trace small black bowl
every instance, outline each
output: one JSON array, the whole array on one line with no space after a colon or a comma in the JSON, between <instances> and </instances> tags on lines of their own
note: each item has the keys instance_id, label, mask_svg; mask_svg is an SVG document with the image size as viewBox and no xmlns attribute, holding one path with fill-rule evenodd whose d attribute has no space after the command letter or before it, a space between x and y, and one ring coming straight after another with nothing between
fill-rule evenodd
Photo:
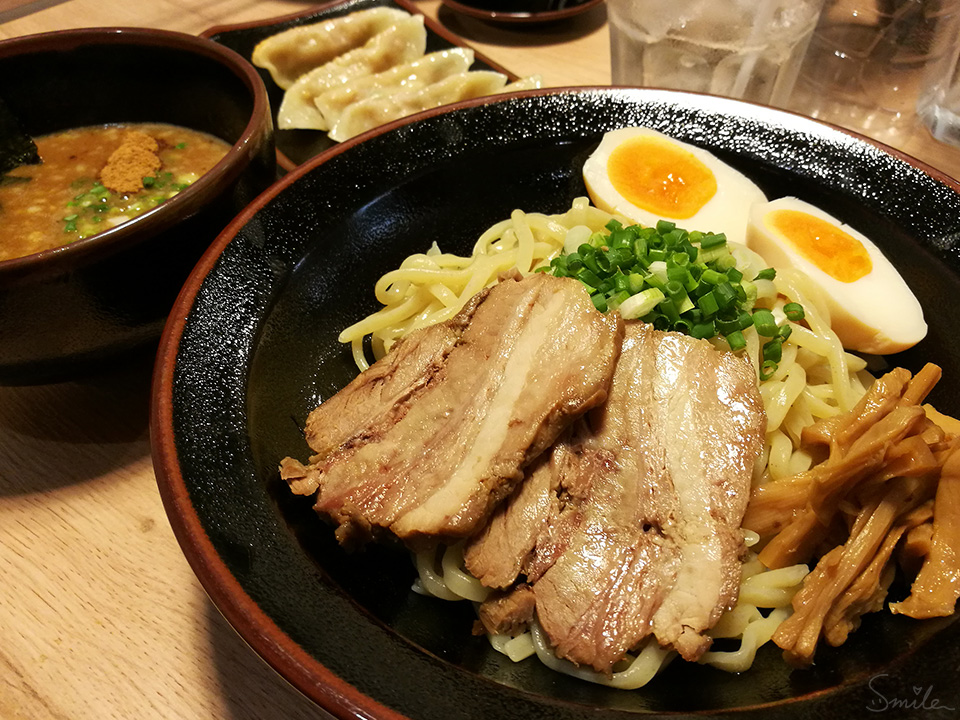
<instances>
[{"instance_id":1,"label":"small black bowl","mask_svg":"<svg viewBox=\"0 0 960 720\"><path fill-rule=\"evenodd\" d=\"M442 0L443 5L456 12L494 24L521 24L534 25L557 22L582 14L603 3L605 0Z\"/></svg>"},{"instance_id":2,"label":"small black bowl","mask_svg":"<svg viewBox=\"0 0 960 720\"><path fill-rule=\"evenodd\" d=\"M203 251L235 214L277 177L272 122L266 92L258 74L239 55L211 41L180 33L136 28L94 28L39 34L0 42L0 95L28 133L37 136L73 127L134 122L165 122L206 132L233 144L225 158L185 191L133 221L60 248L0 262L0 384L29 384L66 379L97 369L128 351L143 349L156 342L179 289Z\"/></svg>"}]
</instances>

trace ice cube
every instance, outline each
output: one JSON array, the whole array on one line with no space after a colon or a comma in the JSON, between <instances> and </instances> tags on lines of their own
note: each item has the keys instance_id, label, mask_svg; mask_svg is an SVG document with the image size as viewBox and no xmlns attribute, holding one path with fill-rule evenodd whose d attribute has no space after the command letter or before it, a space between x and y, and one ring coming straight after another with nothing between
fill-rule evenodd
<instances>
[{"instance_id":1,"label":"ice cube","mask_svg":"<svg viewBox=\"0 0 960 720\"><path fill-rule=\"evenodd\" d=\"M769 97L776 79L778 68L763 57L751 54L731 54L719 62L714 71L709 87L709 93L751 100L764 100Z\"/></svg>"},{"instance_id":2,"label":"ice cube","mask_svg":"<svg viewBox=\"0 0 960 720\"><path fill-rule=\"evenodd\" d=\"M646 47L643 56L644 84L650 86L658 86L696 92L706 92L710 86L711 76L711 66L698 47L690 44L679 44L673 41L667 40Z\"/></svg>"}]
</instances>

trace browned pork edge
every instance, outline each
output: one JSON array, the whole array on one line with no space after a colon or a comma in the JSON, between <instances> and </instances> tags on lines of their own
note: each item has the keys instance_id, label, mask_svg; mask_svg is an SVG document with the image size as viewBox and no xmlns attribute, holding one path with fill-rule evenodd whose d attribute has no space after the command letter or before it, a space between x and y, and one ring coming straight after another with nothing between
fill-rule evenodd
<instances>
[{"instance_id":1,"label":"browned pork edge","mask_svg":"<svg viewBox=\"0 0 960 720\"><path fill-rule=\"evenodd\" d=\"M746 360L680 334L659 332L641 323L629 322L608 402L587 416L588 423L562 439L532 470L527 481L464 551L468 569L489 586L503 588L518 579L533 583L537 616L559 656L604 672L653 633L659 644L675 648L685 659L697 659L711 643L705 633L738 598L742 544L740 523L748 501L752 468L761 450L766 420L753 369Z\"/></svg>"},{"instance_id":2,"label":"browned pork edge","mask_svg":"<svg viewBox=\"0 0 960 720\"><path fill-rule=\"evenodd\" d=\"M549 446L570 422L606 399L623 336L622 319L597 312L579 282L538 273L527 278L503 280L469 308L468 314L407 339L401 349L410 356L423 358L423 372L394 381L400 370L387 355L387 368L377 363L349 386L347 395L321 405L310 417L310 427L340 425L330 436L341 438L340 445L306 466L288 457L281 465L281 474L296 494L316 494L315 510L337 523L340 541L363 540L385 529L414 546L469 536L486 522L493 509L523 479L523 468ZM344 427L338 413L353 404L350 395L360 396L357 427ZM420 353L415 344L441 345L444 350ZM451 346L447 337L451 330L456 337Z\"/></svg>"}]
</instances>

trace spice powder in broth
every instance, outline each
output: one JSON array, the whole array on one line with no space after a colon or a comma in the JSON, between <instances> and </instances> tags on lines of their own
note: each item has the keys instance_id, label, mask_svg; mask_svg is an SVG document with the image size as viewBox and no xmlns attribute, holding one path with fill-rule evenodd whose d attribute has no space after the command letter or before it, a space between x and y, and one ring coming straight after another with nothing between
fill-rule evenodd
<instances>
[{"instance_id":1,"label":"spice powder in broth","mask_svg":"<svg viewBox=\"0 0 960 720\"><path fill-rule=\"evenodd\" d=\"M72 129L34 139L43 164L19 167L0 178L0 261L52 249L98 233L130 220L169 199L207 172L226 155L231 146L223 140L202 132L162 123L138 123ZM112 191L101 179L101 173L114 153L132 135L146 134L156 141L156 169L137 179L137 191Z\"/></svg>"}]
</instances>

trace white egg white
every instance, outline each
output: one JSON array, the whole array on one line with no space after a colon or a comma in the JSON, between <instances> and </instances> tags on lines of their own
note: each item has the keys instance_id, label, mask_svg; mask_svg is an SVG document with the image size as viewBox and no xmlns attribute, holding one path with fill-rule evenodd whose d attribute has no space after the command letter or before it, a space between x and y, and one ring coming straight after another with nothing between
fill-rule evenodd
<instances>
[{"instance_id":1,"label":"white egg white","mask_svg":"<svg viewBox=\"0 0 960 720\"><path fill-rule=\"evenodd\" d=\"M830 311L831 325L845 348L869 354L887 354L902 351L916 344L926 335L927 329L920 303L897 271L871 240L853 228L815 206L793 197L786 197L752 208L746 242L774 268L792 267L805 273L823 292L823 299ZM862 243L872 262L872 270L860 279L850 282L837 280L801 254L790 240L768 222L770 212L786 209L808 213L833 225Z\"/></svg>"},{"instance_id":2,"label":"white egg white","mask_svg":"<svg viewBox=\"0 0 960 720\"><path fill-rule=\"evenodd\" d=\"M662 219L675 222L678 227L705 232L723 233L732 241L744 243L751 204L767 201L765 195L751 180L704 149L676 140L654 130L642 127L626 127L605 134L599 146L584 164L583 177L591 199L596 206L608 212L621 215L641 225L652 226ZM610 179L607 170L608 161L613 150L628 139L646 136L661 138L692 154L714 173L718 191L695 214L687 218L676 218L656 215L633 204L616 189Z\"/></svg>"}]
</instances>

